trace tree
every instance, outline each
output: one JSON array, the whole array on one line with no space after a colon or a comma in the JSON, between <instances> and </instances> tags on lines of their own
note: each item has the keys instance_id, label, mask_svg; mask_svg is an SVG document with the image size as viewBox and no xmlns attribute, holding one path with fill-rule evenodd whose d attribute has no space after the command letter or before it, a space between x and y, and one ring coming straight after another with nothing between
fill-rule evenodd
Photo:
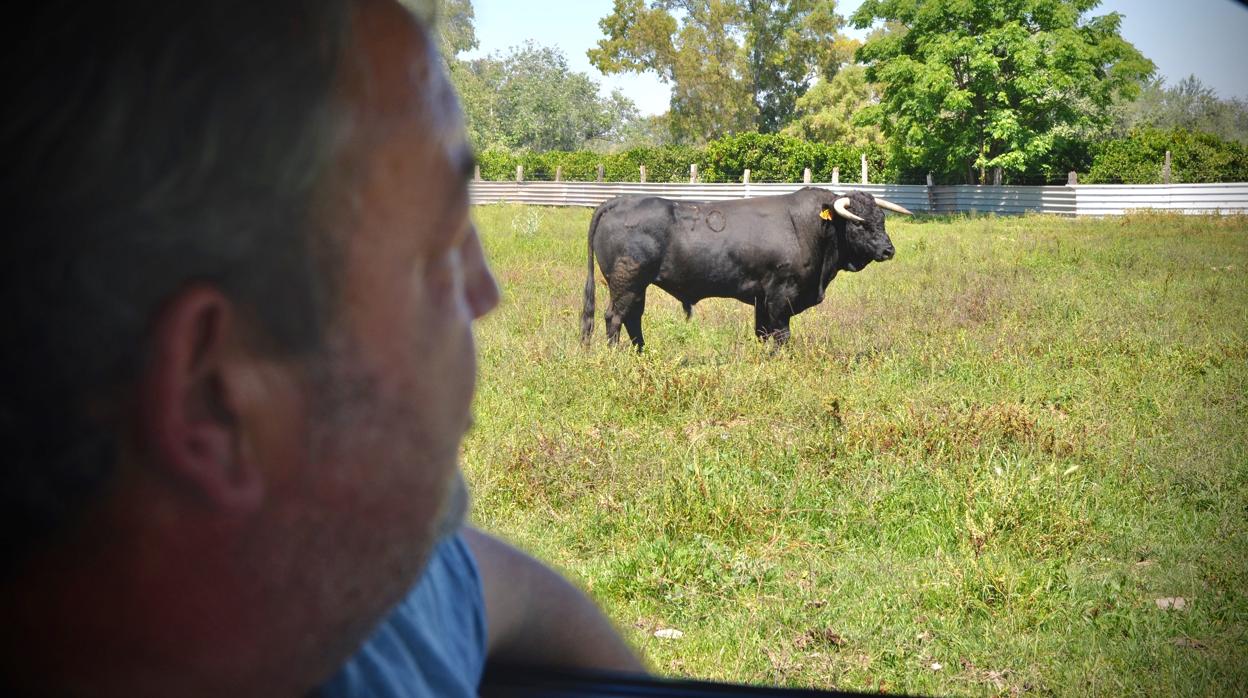
<instances>
[{"instance_id":1,"label":"tree","mask_svg":"<svg viewBox=\"0 0 1248 698\"><path fill-rule=\"evenodd\" d=\"M893 23L894 29L874 35L857 51L857 59L867 65L867 79L882 85L882 103L866 110L866 118L884 129L904 167L924 169L972 183L986 181L989 169L999 168L1008 173L1022 173L1036 168L1063 148L1065 141L1102 128L1109 122L1109 108L1116 95L1134 96L1140 80L1152 74L1154 65L1120 35L1119 14L1085 18L1100 0L866 0L852 18L855 25L863 29L879 18Z\"/></svg>"},{"instance_id":2,"label":"tree","mask_svg":"<svg viewBox=\"0 0 1248 698\"><path fill-rule=\"evenodd\" d=\"M701 143L717 136L751 130L776 131L791 117L795 102L821 70L829 78L850 55L845 40L837 33L843 23L832 0L656 0L615 0L612 13L598 23L607 36L587 53L592 63L605 73L652 72L672 88L670 123L674 137L679 141Z\"/></svg>"},{"instance_id":3,"label":"tree","mask_svg":"<svg viewBox=\"0 0 1248 698\"><path fill-rule=\"evenodd\" d=\"M614 12L599 22L607 37L588 53L591 63L605 74L624 72L655 72L663 82L672 86L670 126L674 137L681 142L703 142L717 134L749 130L754 124L756 112L745 78L741 51L732 31L740 24L739 7L731 0L708 0L687 2L681 7L686 13L681 23L670 13L667 3L657 3L648 8L643 0L615 0Z\"/></svg>"},{"instance_id":4,"label":"tree","mask_svg":"<svg viewBox=\"0 0 1248 698\"><path fill-rule=\"evenodd\" d=\"M465 119L465 126L469 141L479 150L494 147L505 147L502 127L499 120L497 85L502 81L503 62L495 56L468 61L453 59L449 66L449 77L459 96Z\"/></svg>"},{"instance_id":5,"label":"tree","mask_svg":"<svg viewBox=\"0 0 1248 698\"><path fill-rule=\"evenodd\" d=\"M439 50L444 61L449 65L460 53L474 49L478 44L473 23L475 14L470 0L440 0L438 5L437 28L437 35Z\"/></svg>"},{"instance_id":6,"label":"tree","mask_svg":"<svg viewBox=\"0 0 1248 698\"><path fill-rule=\"evenodd\" d=\"M626 131L639 115L634 103L617 90L605 99L599 97L598 86L586 74L571 72L562 53L530 43L512 50L505 58L496 55L468 61L458 59L458 54L478 46L473 25L475 14L470 0L440 0L438 8L437 37L441 54L463 106L469 139L480 151L489 148L555 150L572 150L584 147L603 147L624 140Z\"/></svg>"},{"instance_id":7,"label":"tree","mask_svg":"<svg viewBox=\"0 0 1248 698\"><path fill-rule=\"evenodd\" d=\"M611 152L637 148L654 148L675 145L672 135L670 124L670 115L666 112L662 114L642 116L627 122L615 133L615 138L602 149Z\"/></svg>"},{"instance_id":8,"label":"tree","mask_svg":"<svg viewBox=\"0 0 1248 698\"><path fill-rule=\"evenodd\" d=\"M478 148L530 149L539 151L570 150L616 141L629 123L638 118L637 106L618 91L604 99L599 96L598 85L585 74L571 71L561 51L529 42L502 57L494 55L452 65L451 76L463 103L470 140Z\"/></svg>"},{"instance_id":9,"label":"tree","mask_svg":"<svg viewBox=\"0 0 1248 698\"><path fill-rule=\"evenodd\" d=\"M1166 86L1164 79L1156 79L1145 83L1137 99L1133 101L1120 101L1115 107L1115 134L1124 135L1136 130L1148 128L1167 130L1174 129L1209 133L1224 139L1248 144L1248 103L1238 98L1220 99L1215 90L1192 75L1171 86Z\"/></svg>"},{"instance_id":10,"label":"tree","mask_svg":"<svg viewBox=\"0 0 1248 698\"><path fill-rule=\"evenodd\" d=\"M885 141L882 130L876 125L855 123L854 117L866 108L879 103L879 89L867 81L865 67L852 65L842 69L830 80L820 80L795 102L795 119L784 128L783 134L807 140L841 144L854 148L862 148L869 145L882 145Z\"/></svg>"},{"instance_id":11,"label":"tree","mask_svg":"<svg viewBox=\"0 0 1248 698\"><path fill-rule=\"evenodd\" d=\"M807 92L813 78L821 74L828 81L851 57L856 44L838 33L845 20L835 13L835 2L824 0L790 0L779 2L768 0L742 0L741 7L744 20L744 45L754 101L758 113L756 125L758 131L764 133L777 132L793 117L796 102Z\"/></svg>"}]
</instances>

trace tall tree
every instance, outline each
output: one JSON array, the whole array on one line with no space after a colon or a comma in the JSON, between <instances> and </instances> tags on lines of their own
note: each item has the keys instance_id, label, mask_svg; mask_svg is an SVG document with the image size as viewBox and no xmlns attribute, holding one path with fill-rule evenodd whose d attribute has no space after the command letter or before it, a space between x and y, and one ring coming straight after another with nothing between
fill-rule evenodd
<instances>
[{"instance_id":1,"label":"tall tree","mask_svg":"<svg viewBox=\"0 0 1248 698\"><path fill-rule=\"evenodd\" d=\"M598 23L607 36L587 53L592 63L605 73L652 72L672 88L670 125L676 138L684 142L702 142L722 135L749 130L776 131L791 117L796 99L806 91L813 77L822 70L829 78L848 57L847 45L838 33L844 21L835 12L834 0L651 0L615 0L612 13Z\"/></svg>"},{"instance_id":2,"label":"tall tree","mask_svg":"<svg viewBox=\"0 0 1248 698\"><path fill-rule=\"evenodd\" d=\"M444 60L450 63L460 53L474 49L478 46L474 25L475 14L470 0L439 0L437 16L437 36L440 53Z\"/></svg>"},{"instance_id":3,"label":"tall tree","mask_svg":"<svg viewBox=\"0 0 1248 698\"><path fill-rule=\"evenodd\" d=\"M619 140L629 123L639 117L634 103L617 91L605 98L600 97L598 85L585 74L571 71L563 54L556 49L540 46L530 42L501 57L496 55L459 63L452 68L452 79L461 96L470 139L477 148L501 147L506 149L553 150L575 150L598 142Z\"/></svg>"},{"instance_id":4,"label":"tall tree","mask_svg":"<svg viewBox=\"0 0 1248 698\"><path fill-rule=\"evenodd\" d=\"M720 134L753 129L757 112L744 75L745 66L735 32L741 20L738 4L732 0L678 0L652 3L648 8L644 0L615 0L613 13L599 22L607 37L587 54L592 64L606 74L622 72L654 72L672 88L669 124L676 139L682 142L703 142ZM672 12L673 8L683 10L683 17L679 22Z\"/></svg>"},{"instance_id":5,"label":"tall tree","mask_svg":"<svg viewBox=\"0 0 1248 698\"><path fill-rule=\"evenodd\" d=\"M744 23L744 46L754 102L758 112L756 123L758 131L764 133L776 132L792 118L797 100L803 96L817 75L830 80L842 66L851 59L855 44L838 33L845 21L835 11L835 2L830 0L742 0L740 4Z\"/></svg>"},{"instance_id":6,"label":"tall tree","mask_svg":"<svg viewBox=\"0 0 1248 698\"><path fill-rule=\"evenodd\" d=\"M1121 101L1115 108L1115 132L1120 136L1141 128L1176 129L1213 134L1224 139L1248 143L1248 103L1238 98L1225 99L1218 96L1215 90L1201 81L1195 75L1191 75L1168 87L1163 79L1148 81L1135 101Z\"/></svg>"},{"instance_id":7,"label":"tall tree","mask_svg":"<svg viewBox=\"0 0 1248 698\"><path fill-rule=\"evenodd\" d=\"M885 143L883 133L877 125L855 123L855 115L880 101L878 87L866 81L865 68L859 65L850 65L842 69L830 80L820 80L795 102L795 118L783 129L782 133L807 140L842 144L856 148Z\"/></svg>"},{"instance_id":8,"label":"tall tree","mask_svg":"<svg viewBox=\"0 0 1248 698\"><path fill-rule=\"evenodd\" d=\"M620 131L615 142L611 144L610 150L622 150L641 147L662 147L675 145L670 124L670 111L661 114L642 116L627 123Z\"/></svg>"},{"instance_id":9,"label":"tall tree","mask_svg":"<svg viewBox=\"0 0 1248 698\"><path fill-rule=\"evenodd\" d=\"M1120 35L1120 16L1116 13L1087 18L1100 0L865 0L852 20L861 29L882 18L894 29L871 36L856 55L867 67L867 79L882 84L882 103L867 110L867 117L882 127L906 164L970 182L985 182L992 168L1021 173L1050 157L1066 139L1103 127L1109 121L1109 107L1117 94L1132 96L1140 80L1153 73L1154 65Z\"/></svg>"},{"instance_id":10,"label":"tall tree","mask_svg":"<svg viewBox=\"0 0 1248 698\"><path fill-rule=\"evenodd\" d=\"M506 147L499 116L497 86L502 80L503 63L501 59L492 56L471 60L452 59L449 68L450 79L459 96L464 115L469 142L477 149L482 150L492 147Z\"/></svg>"}]
</instances>

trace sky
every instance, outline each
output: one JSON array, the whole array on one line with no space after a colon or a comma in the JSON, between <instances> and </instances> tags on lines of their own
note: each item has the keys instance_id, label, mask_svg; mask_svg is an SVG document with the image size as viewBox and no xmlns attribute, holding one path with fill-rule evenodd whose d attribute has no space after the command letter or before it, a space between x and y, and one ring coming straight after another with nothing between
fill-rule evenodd
<instances>
[{"instance_id":1,"label":"sky","mask_svg":"<svg viewBox=\"0 0 1248 698\"><path fill-rule=\"evenodd\" d=\"M1123 15L1122 35L1157 65L1159 75L1172 85L1192 73L1221 96L1248 99L1248 7L1231 0L1103 0L1092 16L1115 11ZM478 49L461 56L469 58L495 53L503 54L529 40L561 49L573 70L589 74L605 94L617 88L634 101L643 114L658 114L667 111L670 91L654 74L626 74L605 76L590 65L585 53L604 37L597 21L611 13L613 0L473 0ZM837 3L840 15L849 16L863 0L842 0ZM866 32L850 29L846 33L861 38Z\"/></svg>"}]
</instances>

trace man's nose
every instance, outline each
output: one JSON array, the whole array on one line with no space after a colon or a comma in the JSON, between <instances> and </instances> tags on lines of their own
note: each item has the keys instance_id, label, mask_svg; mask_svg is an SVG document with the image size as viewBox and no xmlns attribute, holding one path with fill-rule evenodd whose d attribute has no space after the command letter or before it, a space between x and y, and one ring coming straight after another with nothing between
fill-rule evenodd
<instances>
[{"instance_id":1,"label":"man's nose","mask_svg":"<svg viewBox=\"0 0 1248 698\"><path fill-rule=\"evenodd\" d=\"M479 319L498 306L501 296L500 289L485 259L480 239L474 226L465 239L461 251L464 269L465 296L474 319Z\"/></svg>"}]
</instances>

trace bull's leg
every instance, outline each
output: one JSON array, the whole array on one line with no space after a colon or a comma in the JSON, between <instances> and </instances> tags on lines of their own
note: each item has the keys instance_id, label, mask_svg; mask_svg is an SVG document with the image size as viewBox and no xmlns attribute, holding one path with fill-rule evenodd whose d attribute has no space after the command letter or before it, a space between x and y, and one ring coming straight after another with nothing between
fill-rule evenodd
<instances>
[{"instance_id":1,"label":"bull's leg","mask_svg":"<svg viewBox=\"0 0 1248 698\"><path fill-rule=\"evenodd\" d=\"M764 297L756 297L754 304L755 316L755 333L757 338L761 340L766 340L770 334L770 319L766 303Z\"/></svg>"},{"instance_id":2,"label":"bull's leg","mask_svg":"<svg viewBox=\"0 0 1248 698\"><path fill-rule=\"evenodd\" d=\"M618 344L620 331L623 317L614 311L615 304L613 298L610 306L604 314L608 344L612 346Z\"/></svg>"},{"instance_id":3,"label":"bull's leg","mask_svg":"<svg viewBox=\"0 0 1248 698\"><path fill-rule=\"evenodd\" d=\"M756 337L763 341L773 340L775 349L781 347L790 337L789 325L792 314L792 309L787 296L783 294L776 294L757 298L755 302L755 329Z\"/></svg>"},{"instance_id":4,"label":"bull's leg","mask_svg":"<svg viewBox=\"0 0 1248 698\"><path fill-rule=\"evenodd\" d=\"M777 349L784 345L790 338L789 317L786 317L781 320L775 321L770 338L774 341L774 345Z\"/></svg>"},{"instance_id":5,"label":"bull's leg","mask_svg":"<svg viewBox=\"0 0 1248 698\"><path fill-rule=\"evenodd\" d=\"M634 346L638 352L642 351L644 347L644 341L642 333L641 319L644 312L646 296L645 288L636 294L635 300L630 309L623 319L624 325Z\"/></svg>"},{"instance_id":6,"label":"bull's leg","mask_svg":"<svg viewBox=\"0 0 1248 698\"><path fill-rule=\"evenodd\" d=\"M790 337L790 320L792 316L792 306L786 294L769 295L769 300L767 304L771 331L770 338L774 341L777 348L784 345Z\"/></svg>"},{"instance_id":7,"label":"bull's leg","mask_svg":"<svg viewBox=\"0 0 1248 698\"><path fill-rule=\"evenodd\" d=\"M609 308L604 312L608 342L612 346L618 344L621 326L627 326L635 346L640 336L640 318L644 306L645 280L641 278L640 266L633 258L621 257L616 259L608 276L608 284L610 295Z\"/></svg>"}]
</instances>

